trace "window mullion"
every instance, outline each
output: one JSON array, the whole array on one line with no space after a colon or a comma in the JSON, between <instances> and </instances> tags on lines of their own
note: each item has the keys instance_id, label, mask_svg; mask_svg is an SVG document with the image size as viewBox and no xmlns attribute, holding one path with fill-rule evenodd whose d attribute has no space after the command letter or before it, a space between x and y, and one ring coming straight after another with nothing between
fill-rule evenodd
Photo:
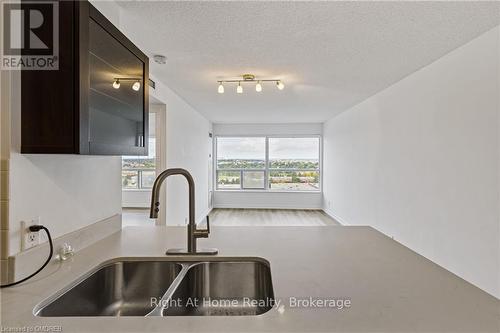
<instances>
[{"instance_id":1,"label":"window mullion","mask_svg":"<svg viewBox=\"0 0 500 333\"><path fill-rule=\"evenodd\" d=\"M270 137L266 136L265 143L265 170L264 174L265 180L264 184L265 186L265 190L267 191L270 189L269 184L269 175L270 177L269 170L269 138Z\"/></svg>"}]
</instances>

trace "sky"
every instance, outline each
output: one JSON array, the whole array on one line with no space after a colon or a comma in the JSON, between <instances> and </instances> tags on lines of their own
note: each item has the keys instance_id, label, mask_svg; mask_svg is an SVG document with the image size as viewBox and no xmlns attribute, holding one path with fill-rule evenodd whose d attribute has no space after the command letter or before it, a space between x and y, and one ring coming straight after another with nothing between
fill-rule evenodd
<instances>
[{"instance_id":1,"label":"sky","mask_svg":"<svg viewBox=\"0 0 500 333\"><path fill-rule=\"evenodd\" d=\"M217 137L217 155L219 159L265 159L265 138L261 137ZM269 159L318 159L319 155L319 138L269 138Z\"/></svg>"}]
</instances>

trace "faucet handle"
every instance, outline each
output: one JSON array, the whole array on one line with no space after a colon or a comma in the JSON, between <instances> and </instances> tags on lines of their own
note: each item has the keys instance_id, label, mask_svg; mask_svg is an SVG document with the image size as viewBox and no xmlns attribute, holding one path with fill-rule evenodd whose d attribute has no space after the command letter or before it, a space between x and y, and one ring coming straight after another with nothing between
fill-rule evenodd
<instances>
[{"instance_id":1,"label":"faucet handle","mask_svg":"<svg viewBox=\"0 0 500 333\"><path fill-rule=\"evenodd\" d=\"M207 226L206 230L209 235L210 233L210 220L208 214L206 217L206 222Z\"/></svg>"},{"instance_id":2,"label":"faucet handle","mask_svg":"<svg viewBox=\"0 0 500 333\"><path fill-rule=\"evenodd\" d=\"M209 217L207 214L206 218L207 228L205 229L196 229L195 232L195 237L200 238L208 238L208 237L210 233L210 226Z\"/></svg>"}]
</instances>

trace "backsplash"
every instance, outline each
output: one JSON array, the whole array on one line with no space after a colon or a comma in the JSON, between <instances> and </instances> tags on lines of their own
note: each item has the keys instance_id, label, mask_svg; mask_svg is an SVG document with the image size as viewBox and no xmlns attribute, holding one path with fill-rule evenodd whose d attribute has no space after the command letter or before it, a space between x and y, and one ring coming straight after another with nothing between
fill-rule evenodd
<instances>
[{"instance_id":1,"label":"backsplash","mask_svg":"<svg viewBox=\"0 0 500 333\"><path fill-rule=\"evenodd\" d=\"M121 231L121 213L97 222L82 228L53 239L54 249L54 254L52 260L53 265L60 263L56 258L60 250L65 243L71 245L77 257L79 251L116 232ZM9 257L9 281L18 280L23 277L28 275L39 267L42 262L46 259L49 248L48 242L44 243ZM46 235L42 232L42 240L46 240Z\"/></svg>"}]
</instances>

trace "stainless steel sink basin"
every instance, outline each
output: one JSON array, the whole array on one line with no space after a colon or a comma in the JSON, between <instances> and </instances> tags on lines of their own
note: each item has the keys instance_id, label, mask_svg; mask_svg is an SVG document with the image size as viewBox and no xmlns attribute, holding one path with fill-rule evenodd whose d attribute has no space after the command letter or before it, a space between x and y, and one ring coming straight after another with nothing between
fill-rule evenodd
<instances>
[{"instance_id":1,"label":"stainless steel sink basin","mask_svg":"<svg viewBox=\"0 0 500 333\"><path fill-rule=\"evenodd\" d=\"M45 317L86 316L143 316L150 312L155 307L151 303L151 297L162 297L177 276L181 272L182 266L174 262L160 261L118 261L99 268L81 282L75 284L68 290L48 301L48 305L35 310L36 315Z\"/></svg>"},{"instance_id":2,"label":"stainless steel sink basin","mask_svg":"<svg viewBox=\"0 0 500 333\"><path fill-rule=\"evenodd\" d=\"M166 316L204 316L257 315L264 313L271 309L274 303L274 297L269 266L262 262L251 261L249 262L203 262L192 265L172 295L171 300L162 313Z\"/></svg>"},{"instance_id":3,"label":"stainless steel sink basin","mask_svg":"<svg viewBox=\"0 0 500 333\"><path fill-rule=\"evenodd\" d=\"M191 257L179 259L152 258L118 259L105 263L40 304L34 310L34 314L41 317L92 316L228 316L259 315L268 311L274 306L274 296L269 263L262 258L232 258L212 257L204 260Z\"/></svg>"}]
</instances>

